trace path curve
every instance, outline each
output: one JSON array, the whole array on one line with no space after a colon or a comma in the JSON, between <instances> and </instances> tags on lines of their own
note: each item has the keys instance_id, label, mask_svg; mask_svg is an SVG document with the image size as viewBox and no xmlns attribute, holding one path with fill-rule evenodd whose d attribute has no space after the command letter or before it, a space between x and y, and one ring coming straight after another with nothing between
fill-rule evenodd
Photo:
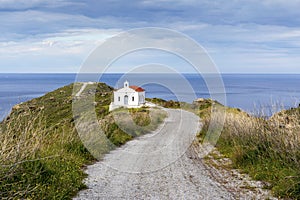
<instances>
[{"instance_id":1,"label":"path curve","mask_svg":"<svg viewBox=\"0 0 300 200\"><path fill-rule=\"evenodd\" d=\"M85 182L89 188L80 192L74 199L233 199L233 196L223 187L218 183L210 178L209 172L197 155L189 146L200 127L200 122L198 117L192 113L186 111L170 109L165 109L168 113L168 117L165 124L157 131L129 142L122 147L117 149L106 155L104 159L88 167L86 171L88 177Z\"/></svg>"}]
</instances>

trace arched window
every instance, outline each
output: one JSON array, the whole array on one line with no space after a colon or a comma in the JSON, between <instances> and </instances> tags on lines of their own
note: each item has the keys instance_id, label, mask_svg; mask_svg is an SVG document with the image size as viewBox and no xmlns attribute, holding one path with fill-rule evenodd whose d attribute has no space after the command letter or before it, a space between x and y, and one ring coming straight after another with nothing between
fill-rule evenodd
<instances>
[{"instance_id":1,"label":"arched window","mask_svg":"<svg viewBox=\"0 0 300 200\"><path fill-rule=\"evenodd\" d=\"M118 97L118 101L120 101L120 97Z\"/></svg>"},{"instance_id":2,"label":"arched window","mask_svg":"<svg viewBox=\"0 0 300 200\"><path fill-rule=\"evenodd\" d=\"M132 97L132 101L134 101L134 97Z\"/></svg>"}]
</instances>

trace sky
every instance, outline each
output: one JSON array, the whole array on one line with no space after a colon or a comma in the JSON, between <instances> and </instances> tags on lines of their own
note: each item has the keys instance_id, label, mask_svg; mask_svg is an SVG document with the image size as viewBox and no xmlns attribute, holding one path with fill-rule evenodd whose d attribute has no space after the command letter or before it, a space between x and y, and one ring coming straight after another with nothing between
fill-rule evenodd
<instances>
[{"instance_id":1,"label":"sky","mask_svg":"<svg viewBox=\"0 0 300 200\"><path fill-rule=\"evenodd\" d=\"M0 0L0 73L17 72L46 72L61 73L70 72L75 73L79 71L81 66L95 48L121 32L136 28L151 27L158 27L171 29L184 34L199 43L207 52L216 65L219 71L223 73L300 73L300 0L186 0L132 0L126 1L116 0ZM189 72L189 67L171 55L157 51L152 52L146 51L141 51L123 58L114 65L129 67L149 62L168 64L181 72Z\"/></svg>"}]
</instances>

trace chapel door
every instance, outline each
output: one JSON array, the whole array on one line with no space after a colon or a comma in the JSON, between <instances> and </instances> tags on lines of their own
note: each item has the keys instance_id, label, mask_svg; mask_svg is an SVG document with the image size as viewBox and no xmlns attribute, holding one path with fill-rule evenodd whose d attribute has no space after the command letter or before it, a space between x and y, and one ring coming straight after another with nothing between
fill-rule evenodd
<instances>
[{"instance_id":1,"label":"chapel door","mask_svg":"<svg viewBox=\"0 0 300 200\"><path fill-rule=\"evenodd\" d=\"M124 97L124 105L128 105L128 96L126 94Z\"/></svg>"}]
</instances>

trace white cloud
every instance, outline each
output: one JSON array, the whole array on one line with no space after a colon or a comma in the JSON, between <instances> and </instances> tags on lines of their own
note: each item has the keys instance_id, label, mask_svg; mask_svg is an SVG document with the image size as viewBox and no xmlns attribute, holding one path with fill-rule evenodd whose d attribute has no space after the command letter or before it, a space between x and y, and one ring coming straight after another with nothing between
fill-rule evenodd
<instances>
[{"instance_id":1,"label":"white cloud","mask_svg":"<svg viewBox=\"0 0 300 200\"><path fill-rule=\"evenodd\" d=\"M236 70L235 66L240 66L246 63L259 71L261 65L276 66L273 70L279 69L279 64L286 66L295 66L299 63L297 58L300 54L300 13L298 9L300 5L300 0L263 0L235 1L187 0L176 1L168 0L157 0L131 1L130 5L124 1L102 1L90 3L84 0L73 1L67 0L0 0L0 7L4 12L0 12L1 31L0 36L0 67L7 65L16 66L21 65L19 59L24 59L30 65L40 66L53 64L64 66L79 65L92 49L104 40L122 30L146 26L153 26L166 27L183 32L197 41L211 52L214 57L225 71Z\"/></svg>"},{"instance_id":2,"label":"white cloud","mask_svg":"<svg viewBox=\"0 0 300 200\"><path fill-rule=\"evenodd\" d=\"M33 8L38 6L51 8L55 8L65 6L84 5L81 3L68 0L0 0L0 9L17 9L15 10L22 9L28 9Z\"/></svg>"},{"instance_id":3,"label":"white cloud","mask_svg":"<svg viewBox=\"0 0 300 200\"><path fill-rule=\"evenodd\" d=\"M87 54L86 50L94 48L98 44L102 42L106 39L120 32L120 30L112 29L102 29L104 30L96 29L69 29L63 31L59 33L51 34L40 35L19 41L0 42L0 52L2 55L5 54L15 55L17 56L21 54L30 54L30 52L37 52L41 54L48 54L63 55L66 53L76 53Z\"/></svg>"},{"instance_id":4,"label":"white cloud","mask_svg":"<svg viewBox=\"0 0 300 200\"><path fill-rule=\"evenodd\" d=\"M0 72L7 72L7 67L14 72L20 72L24 68L27 72L34 71L67 72L72 72L76 71L84 60L94 48L106 39L114 35L119 32L119 30L111 29L69 29L59 33L42 35L25 39L18 41L14 41L0 42Z\"/></svg>"},{"instance_id":5,"label":"white cloud","mask_svg":"<svg viewBox=\"0 0 300 200\"><path fill-rule=\"evenodd\" d=\"M123 22L109 16L100 18L92 18L82 15L76 15L60 13L43 12L39 11L27 10L29 11L5 12L0 12L0 22L1 26L0 41L11 41L18 40L35 37L41 35L50 34L57 34L63 32L67 30L66 34L73 34L69 31L73 29L77 32L80 30L84 31L96 29L104 30L119 30L123 29ZM112 28L108 27L107 26L108 23ZM119 28L113 28L114 27L121 27Z\"/></svg>"},{"instance_id":6,"label":"white cloud","mask_svg":"<svg viewBox=\"0 0 300 200\"><path fill-rule=\"evenodd\" d=\"M269 70L273 66L274 71L281 72L283 65L292 72L296 71L300 72L300 67L296 67L300 61L299 57L300 51L300 42L295 42L295 38L298 38L300 31L298 28L275 26L266 26L251 24L247 24L238 26L202 24L182 22L178 22L170 25L170 27L176 27L183 31L204 46L223 72L263 72ZM118 33L123 30L117 29L113 29L78 28L65 30L55 33L41 34L20 40L12 41L5 41L0 43L0 66L12 65L16 67L25 63L20 64L20 59L26 60L28 65L43 66L52 65L61 66L75 66L72 71L76 70L92 50L98 45L106 39ZM130 57L126 60L126 65L130 66L130 61L134 65L143 63L143 59L146 58L150 62L153 58L157 57L157 61L161 61L167 64L168 57L159 57L157 55L150 57L141 57L135 60ZM154 41L162 44L169 38L165 37L158 41ZM49 67L49 69L57 70L53 66ZM69 71L72 68L64 68ZM173 66L181 67L178 64Z\"/></svg>"}]
</instances>

